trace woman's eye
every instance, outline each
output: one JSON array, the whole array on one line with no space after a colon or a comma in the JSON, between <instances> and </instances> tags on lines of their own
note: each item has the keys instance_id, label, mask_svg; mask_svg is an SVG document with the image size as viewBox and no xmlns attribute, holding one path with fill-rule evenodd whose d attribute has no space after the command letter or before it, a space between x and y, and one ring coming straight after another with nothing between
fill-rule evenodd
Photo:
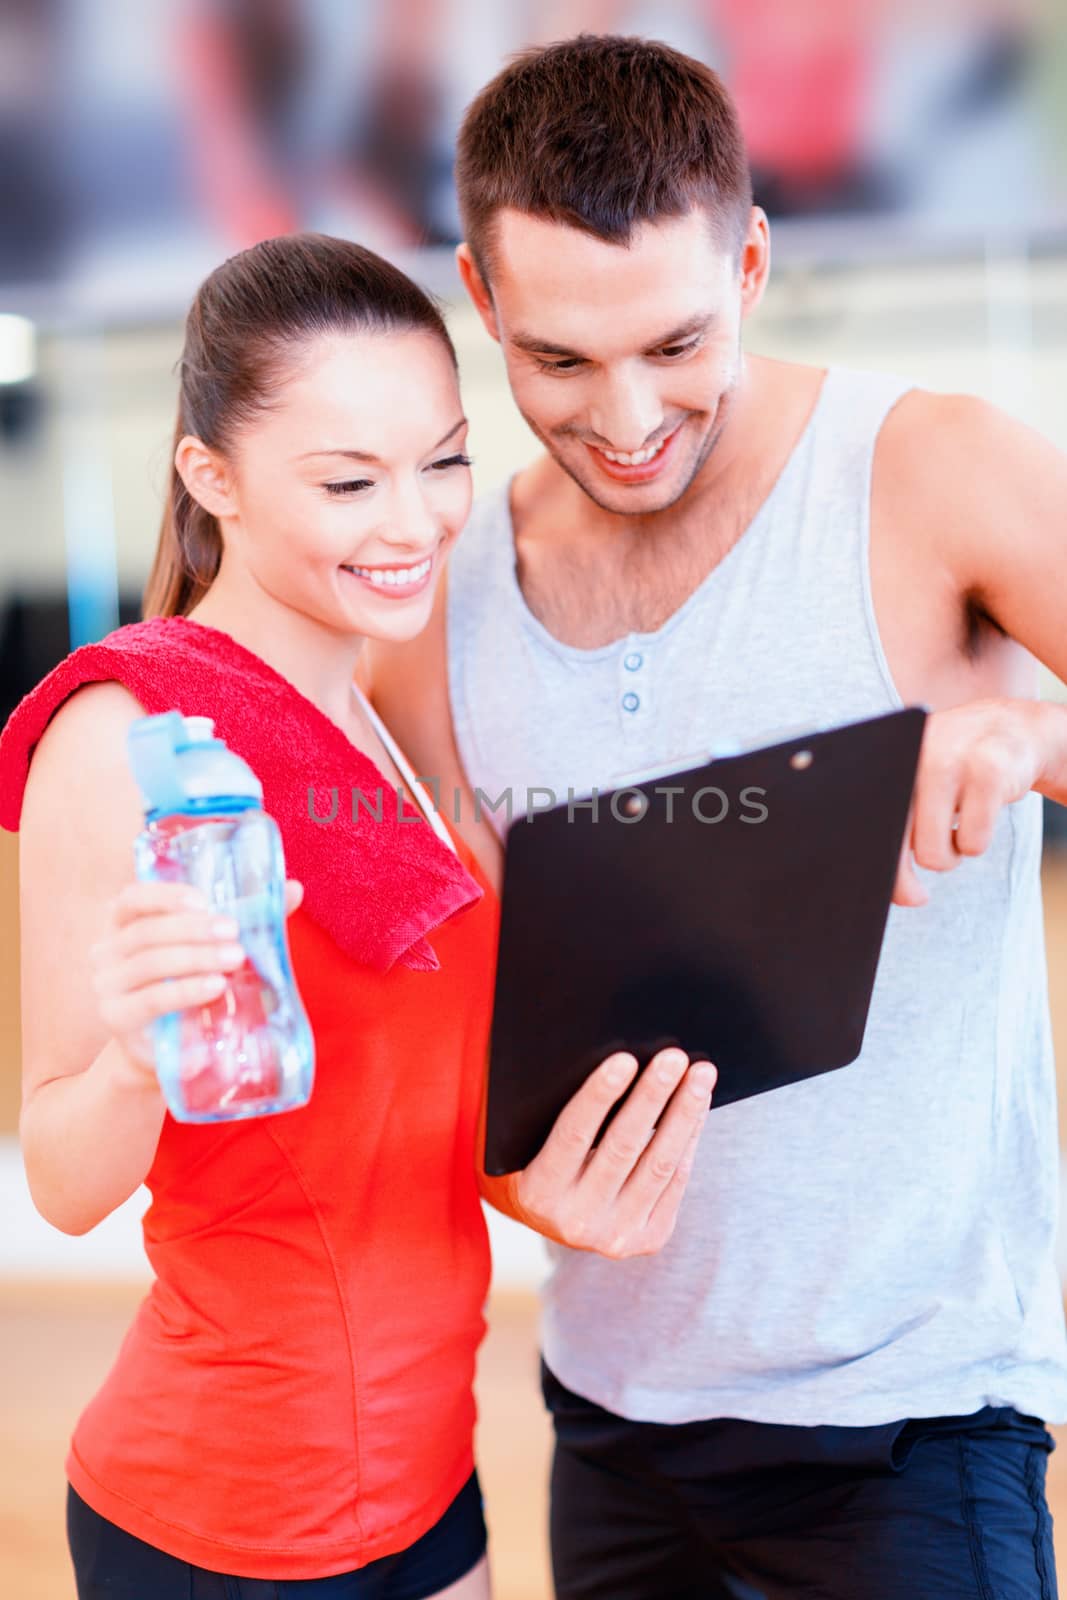
<instances>
[{"instance_id":1,"label":"woman's eye","mask_svg":"<svg viewBox=\"0 0 1067 1600\"><path fill-rule=\"evenodd\" d=\"M457 466L468 467L472 465L472 458L462 453L458 453L446 458L432 463L432 470L443 470Z\"/></svg>"},{"instance_id":2,"label":"woman's eye","mask_svg":"<svg viewBox=\"0 0 1067 1600\"><path fill-rule=\"evenodd\" d=\"M325 483L323 486L329 494L341 496L357 492L374 486L371 480L347 480L340 482Z\"/></svg>"}]
</instances>

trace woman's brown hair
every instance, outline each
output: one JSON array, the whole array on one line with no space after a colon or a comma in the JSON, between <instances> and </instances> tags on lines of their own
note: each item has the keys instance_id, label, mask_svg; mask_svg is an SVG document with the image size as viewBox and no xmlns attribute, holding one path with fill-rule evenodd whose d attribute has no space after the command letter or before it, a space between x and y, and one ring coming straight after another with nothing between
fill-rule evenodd
<instances>
[{"instance_id":1,"label":"woman's brown hair","mask_svg":"<svg viewBox=\"0 0 1067 1600\"><path fill-rule=\"evenodd\" d=\"M269 239L227 260L202 283L188 315L180 365L180 392L174 446L187 434L223 451L237 430L268 404L293 346L320 335L345 331L427 331L441 339L455 362L455 355L443 318L434 301L398 268L356 243L322 235L306 234ZM143 617L187 615L211 585L219 569L223 543L218 523L188 492L172 460L168 494L157 550L143 596Z\"/></svg>"}]
</instances>

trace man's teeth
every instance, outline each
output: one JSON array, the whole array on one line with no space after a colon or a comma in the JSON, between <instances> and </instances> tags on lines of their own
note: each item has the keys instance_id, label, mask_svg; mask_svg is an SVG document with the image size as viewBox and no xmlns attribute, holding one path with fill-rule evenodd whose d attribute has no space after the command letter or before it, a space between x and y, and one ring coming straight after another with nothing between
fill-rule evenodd
<instances>
[{"instance_id":1,"label":"man's teeth","mask_svg":"<svg viewBox=\"0 0 1067 1600\"><path fill-rule=\"evenodd\" d=\"M427 576L431 568L432 558L410 568L396 569L366 568L352 565L344 568L367 580L376 586L390 586L405 587L419 582Z\"/></svg>"},{"instance_id":2,"label":"man's teeth","mask_svg":"<svg viewBox=\"0 0 1067 1600\"><path fill-rule=\"evenodd\" d=\"M666 437L655 446L630 453L613 451L604 449L600 452L608 459L616 463L626 465L638 465L645 464L660 453L667 441Z\"/></svg>"}]
</instances>

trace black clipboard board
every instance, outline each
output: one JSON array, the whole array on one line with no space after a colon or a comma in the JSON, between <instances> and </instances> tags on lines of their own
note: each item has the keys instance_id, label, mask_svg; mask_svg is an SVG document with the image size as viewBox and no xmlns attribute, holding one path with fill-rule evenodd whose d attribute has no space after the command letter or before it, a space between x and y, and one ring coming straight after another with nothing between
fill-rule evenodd
<instances>
[{"instance_id":1,"label":"black clipboard board","mask_svg":"<svg viewBox=\"0 0 1067 1600\"><path fill-rule=\"evenodd\" d=\"M521 1169L537 1154L562 1108L599 1061L618 1048L635 1052L642 1067L658 1049L672 1042L719 1067L713 1109L848 1065L860 1052L912 795L927 710L918 705L603 791L594 796L515 819L508 832L489 1074L485 1169L492 1176Z\"/></svg>"}]
</instances>

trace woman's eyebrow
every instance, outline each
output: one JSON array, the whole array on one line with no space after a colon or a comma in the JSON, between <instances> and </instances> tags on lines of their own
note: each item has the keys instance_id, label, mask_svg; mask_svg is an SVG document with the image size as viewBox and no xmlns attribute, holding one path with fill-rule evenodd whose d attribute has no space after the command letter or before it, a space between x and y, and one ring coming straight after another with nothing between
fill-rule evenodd
<instances>
[{"instance_id":1,"label":"woman's eyebrow","mask_svg":"<svg viewBox=\"0 0 1067 1600\"><path fill-rule=\"evenodd\" d=\"M379 463L381 458L372 453L350 448L327 447L303 453L295 459L302 460L326 456L339 456L352 460L370 463ZM440 440L432 446L431 450L439 449L450 440L466 425L468 419L461 417Z\"/></svg>"}]
</instances>

